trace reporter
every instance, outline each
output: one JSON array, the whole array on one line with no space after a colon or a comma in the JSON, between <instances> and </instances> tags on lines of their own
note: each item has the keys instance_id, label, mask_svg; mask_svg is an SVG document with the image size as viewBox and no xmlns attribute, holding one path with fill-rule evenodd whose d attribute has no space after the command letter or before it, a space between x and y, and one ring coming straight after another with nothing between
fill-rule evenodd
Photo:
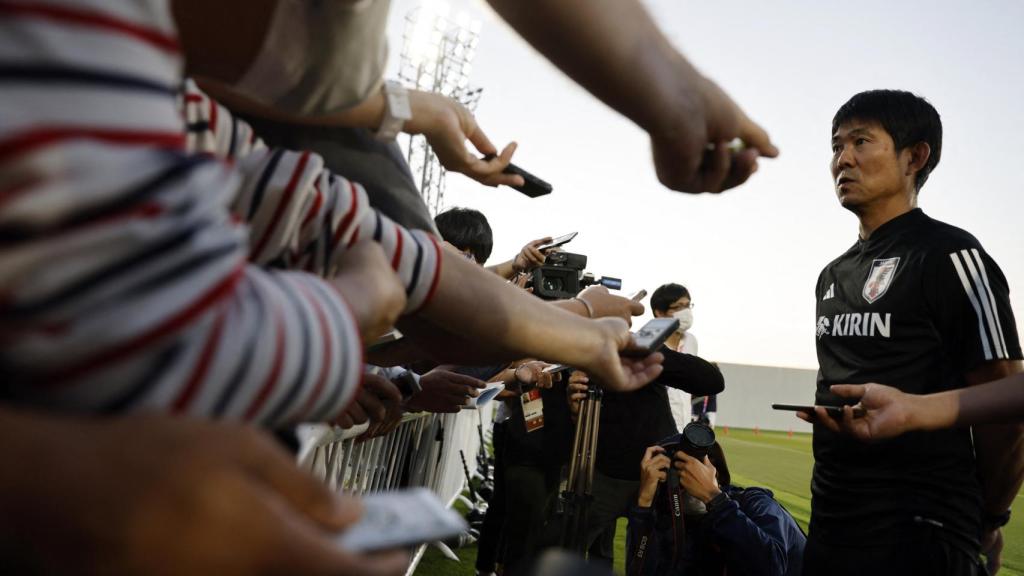
<instances>
[{"instance_id":1,"label":"reporter","mask_svg":"<svg viewBox=\"0 0 1024 576\"><path fill-rule=\"evenodd\" d=\"M796 576L801 573L803 550L806 538L790 514L775 500L770 490L756 487L743 488L733 485L721 446L715 443L703 463L678 450L671 458L660 445L647 448L641 463L641 480L635 503L630 509L627 539L627 572L628 576L651 575L717 574L778 576L787 575ZM679 470L678 481L682 492L682 518L671 521L670 488L667 484L670 466Z\"/></svg>"},{"instance_id":2,"label":"reporter","mask_svg":"<svg viewBox=\"0 0 1024 576\"><path fill-rule=\"evenodd\" d=\"M589 512L586 538L588 545L597 539L606 527L628 514L629 506L638 488L639 476L636 463L643 455L647 447L678 431L673 419L668 397L668 388L680 389L687 393L704 395L720 393L724 388L724 380L720 371L712 364L696 356L675 352L663 346L660 352L663 357L663 371L649 386L635 391L622 393L606 392L603 398L593 488L593 503Z\"/></svg>"},{"instance_id":3,"label":"reporter","mask_svg":"<svg viewBox=\"0 0 1024 576\"><path fill-rule=\"evenodd\" d=\"M173 3L174 17L182 34L189 74L197 78L204 89L235 110L282 126L262 125L302 149L314 148L328 156L337 151L339 140L354 152L362 152L363 163L380 163L375 147L351 143L360 130L381 132L387 118L392 115L383 78L387 49L384 31L390 2L379 0L371 2L286 5L279 3L222 2L216 11L196 0L177 0ZM499 152L464 105L444 95L416 90L404 90L411 114L398 124L398 130L412 135L423 134L446 170L462 173L485 185L522 184L522 176L502 174L517 146L510 142ZM317 142L330 129L338 130L333 150ZM479 155L496 155L485 161L465 147L468 140ZM408 171L404 161L387 171ZM343 172L348 164L331 166ZM342 162L350 155L341 152Z\"/></svg>"},{"instance_id":4,"label":"reporter","mask_svg":"<svg viewBox=\"0 0 1024 576\"><path fill-rule=\"evenodd\" d=\"M234 201L234 211L254 226L253 237L270 239L265 243L259 242L252 248L257 262L282 262L326 275L333 274L337 266L330 260L352 245L373 240L384 247L405 287L408 300L398 327L422 349L440 361L476 364L526 357L540 358L583 367L612 389L641 387L657 374L655 357L645 362L620 361L617 354L632 342L627 327L607 320L592 323L555 309L460 257L454 257L420 232L409 232L371 209L360 187L324 170L318 156L285 151L264 152L259 141L238 164L244 176L242 191ZM185 99L189 124L200 127L189 138L196 151L228 157L234 148L229 130L216 130L213 119L238 127L245 125L190 84ZM273 219L269 212L286 216Z\"/></svg>"},{"instance_id":5,"label":"reporter","mask_svg":"<svg viewBox=\"0 0 1024 576\"><path fill-rule=\"evenodd\" d=\"M336 534L355 523L362 513L357 499L334 495L321 483L297 468L292 459L269 438L253 428L149 415L100 420L54 416L0 407L0 456L11 465L0 466L0 552L5 573L136 575L216 574L221 575L401 575L410 561L405 551L369 555L345 552L336 545Z\"/></svg>"}]
</instances>

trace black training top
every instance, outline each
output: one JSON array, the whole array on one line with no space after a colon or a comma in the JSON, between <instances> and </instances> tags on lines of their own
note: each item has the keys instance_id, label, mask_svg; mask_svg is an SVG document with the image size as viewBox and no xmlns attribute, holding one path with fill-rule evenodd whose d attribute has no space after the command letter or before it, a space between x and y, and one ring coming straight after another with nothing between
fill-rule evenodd
<instances>
[{"instance_id":1,"label":"black training top","mask_svg":"<svg viewBox=\"0 0 1024 576\"><path fill-rule=\"evenodd\" d=\"M880 382L917 394L965 387L965 374L985 362L1022 357L1004 274L971 234L930 218L917 208L880 226L867 241L860 241L822 270L817 283L817 351L819 367L816 403L839 403L829 391L830 384ZM833 433L815 425L813 442L815 462L812 484L811 537L830 544L870 545L890 539L910 524L927 519L940 523L947 529L939 531L972 548L977 548L981 511L981 490L977 478L969 429L909 433L892 440L869 444Z\"/></svg>"},{"instance_id":2,"label":"black training top","mask_svg":"<svg viewBox=\"0 0 1024 576\"><path fill-rule=\"evenodd\" d=\"M664 356L662 374L650 384L636 391L624 393L605 392L602 406L596 462L597 469L602 473L613 478L627 480L640 480L640 464L647 447L677 432L668 401L666 386L677 388L689 393L701 395L716 394L724 389L724 380L719 370L712 364L696 356L673 351L663 346L660 351Z\"/></svg>"}]
</instances>

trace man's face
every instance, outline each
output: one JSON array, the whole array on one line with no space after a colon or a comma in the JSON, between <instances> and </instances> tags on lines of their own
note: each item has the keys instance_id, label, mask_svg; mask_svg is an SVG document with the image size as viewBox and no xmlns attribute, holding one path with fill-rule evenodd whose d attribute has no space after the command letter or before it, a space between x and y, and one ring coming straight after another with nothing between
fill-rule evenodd
<instances>
[{"instance_id":1,"label":"man's face","mask_svg":"<svg viewBox=\"0 0 1024 576\"><path fill-rule=\"evenodd\" d=\"M667 310L663 311L657 310L653 310L654 316L657 317L672 317L673 314L683 309L690 308L691 304L691 300L688 296L684 296L671 303Z\"/></svg>"},{"instance_id":2,"label":"man's face","mask_svg":"<svg viewBox=\"0 0 1024 576\"><path fill-rule=\"evenodd\" d=\"M909 153L897 154L891 136L876 122L853 120L839 126L832 138L833 155L830 166L836 193L843 207L858 212L873 203L884 202L893 196L906 193L906 172Z\"/></svg>"}]
</instances>

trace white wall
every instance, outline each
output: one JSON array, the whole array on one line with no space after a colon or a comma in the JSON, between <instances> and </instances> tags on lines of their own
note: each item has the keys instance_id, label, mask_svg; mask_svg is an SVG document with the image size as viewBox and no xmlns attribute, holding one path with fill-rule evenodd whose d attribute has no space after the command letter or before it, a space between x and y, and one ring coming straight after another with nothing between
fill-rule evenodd
<instances>
[{"instance_id":1,"label":"white wall","mask_svg":"<svg viewBox=\"0 0 1024 576\"><path fill-rule=\"evenodd\" d=\"M776 411L770 407L774 403L813 405L816 379L816 370L722 363L718 363L725 379L725 391L717 397L717 418L716 427L726 426L744 428L758 427L763 430L773 430L801 432L811 432L811 426L797 418L792 412Z\"/></svg>"}]
</instances>

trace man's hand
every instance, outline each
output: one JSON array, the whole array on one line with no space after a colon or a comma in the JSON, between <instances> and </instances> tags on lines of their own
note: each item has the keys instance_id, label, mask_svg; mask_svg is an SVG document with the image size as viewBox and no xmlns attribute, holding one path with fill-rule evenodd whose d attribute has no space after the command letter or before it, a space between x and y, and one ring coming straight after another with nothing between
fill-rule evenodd
<instances>
[{"instance_id":1,"label":"man's hand","mask_svg":"<svg viewBox=\"0 0 1024 576\"><path fill-rule=\"evenodd\" d=\"M293 458L268 437L253 428L156 416L136 416L104 420L72 419L2 411L0 449L5 461L19 463L0 470L0 512L7 527L0 527L0 546L6 567L20 573L129 575L217 574L222 575L401 575L409 563L405 552L365 555L344 552L336 544L336 533L357 522L362 512L357 500L334 495L324 485L296 467Z\"/></svg>"},{"instance_id":2,"label":"man's hand","mask_svg":"<svg viewBox=\"0 0 1024 576\"><path fill-rule=\"evenodd\" d=\"M561 381L561 374L553 374L543 371L550 366L550 364L540 361L531 361L518 365L515 370L514 376L519 388L523 386L532 386L544 389L550 389L555 381Z\"/></svg>"},{"instance_id":3,"label":"man's hand","mask_svg":"<svg viewBox=\"0 0 1024 576\"><path fill-rule=\"evenodd\" d=\"M676 461L674 465L679 471L680 484L686 492L700 500L706 504L721 492L717 479L717 471L706 455L702 462L678 450L675 454Z\"/></svg>"},{"instance_id":4,"label":"man's hand","mask_svg":"<svg viewBox=\"0 0 1024 576\"><path fill-rule=\"evenodd\" d=\"M596 325L596 349L588 354L585 362L573 362L572 365L577 365L606 390L617 392L628 392L642 388L661 374L663 357L660 353L654 353L642 358L623 357L619 353L634 346L633 338L625 321L619 318L603 318L594 321Z\"/></svg>"},{"instance_id":5,"label":"man's hand","mask_svg":"<svg viewBox=\"0 0 1024 576\"><path fill-rule=\"evenodd\" d=\"M587 288L580 292L577 298L585 301L591 305L595 318L612 317L622 318L631 327L631 317L643 315L645 309L642 303L623 297L611 294L606 286L595 285Z\"/></svg>"},{"instance_id":6,"label":"man's hand","mask_svg":"<svg viewBox=\"0 0 1024 576\"><path fill-rule=\"evenodd\" d=\"M405 131L411 134L423 134L440 162L448 170L461 173L483 184L490 186L506 185L519 187L525 183L522 176L502 173L510 162L516 147L516 143L510 143L500 153L479 127L472 113L460 103L441 94L411 90L409 94L412 117L405 125ZM467 138L481 155L495 155L489 160L481 159L467 149L465 143Z\"/></svg>"},{"instance_id":7,"label":"man's hand","mask_svg":"<svg viewBox=\"0 0 1024 576\"><path fill-rule=\"evenodd\" d=\"M646 508L651 506L659 483L667 480L667 471L672 462L661 446L652 446L647 448L641 464L641 475L637 501L638 506Z\"/></svg>"},{"instance_id":8,"label":"man's hand","mask_svg":"<svg viewBox=\"0 0 1024 576\"><path fill-rule=\"evenodd\" d=\"M879 440L897 436L911 429L914 397L889 386L874 383L863 385L834 385L830 388L833 393L844 398L859 399L859 406L867 410L863 417L855 418L851 406L844 406L842 419L831 418L822 407L816 408L816 420L830 430L848 434L865 441Z\"/></svg>"},{"instance_id":9,"label":"man's hand","mask_svg":"<svg viewBox=\"0 0 1024 576\"><path fill-rule=\"evenodd\" d=\"M411 410L421 410L436 413L457 413L468 403L469 399L479 396L479 390L486 388L486 383L476 378L441 369L435 369L420 377L421 391L412 396L406 403L406 407Z\"/></svg>"},{"instance_id":10,"label":"man's hand","mask_svg":"<svg viewBox=\"0 0 1024 576\"><path fill-rule=\"evenodd\" d=\"M403 413L402 398L401 392L397 386L382 376L371 374L365 374L361 393L357 398L357 402L362 405L369 418L370 426L361 438L366 439L386 434L395 428L400 421Z\"/></svg>"},{"instance_id":11,"label":"man's hand","mask_svg":"<svg viewBox=\"0 0 1024 576\"><path fill-rule=\"evenodd\" d=\"M406 304L406 294L399 278L392 268L381 246L375 242L360 242L345 252L339 262L339 274L333 279L333 285L341 293L355 317L364 343L372 341L384 334L394 325Z\"/></svg>"},{"instance_id":12,"label":"man's hand","mask_svg":"<svg viewBox=\"0 0 1024 576\"><path fill-rule=\"evenodd\" d=\"M757 169L757 158L761 156L775 158L779 153L764 130L749 119L728 95L711 80L696 74L693 84L695 93L686 102L690 105L678 107L674 125L666 126L657 133L650 133L656 171L659 179L664 185L674 190L693 193L706 192L719 192L743 184ZM740 150L731 150L729 144L738 137L746 147Z\"/></svg>"},{"instance_id":13,"label":"man's hand","mask_svg":"<svg viewBox=\"0 0 1024 576\"><path fill-rule=\"evenodd\" d=\"M543 265L546 259L546 255L537 248L552 241L552 237L544 237L527 243L514 258L512 267L514 273L519 273L528 272L538 267Z\"/></svg>"},{"instance_id":14,"label":"man's hand","mask_svg":"<svg viewBox=\"0 0 1024 576\"><path fill-rule=\"evenodd\" d=\"M572 417L578 415L582 401L587 398L589 388L588 384L589 380L585 372L574 370L571 374L567 383L567 387L566 392Z\"/></svg>"},{"instance_id":15,"label":"man's hand","mask_svg":"<svg viewBox=\"0 0 1024 576\"><path fill-rule=\"evenodd\" d=\"M983 536L981 544L981 552L985 556L987 573L990 576L995 576L1001 566L1001 555L1004 543L1002 530L998 528L988 532Z\"/></svg>"}]
</instances>

